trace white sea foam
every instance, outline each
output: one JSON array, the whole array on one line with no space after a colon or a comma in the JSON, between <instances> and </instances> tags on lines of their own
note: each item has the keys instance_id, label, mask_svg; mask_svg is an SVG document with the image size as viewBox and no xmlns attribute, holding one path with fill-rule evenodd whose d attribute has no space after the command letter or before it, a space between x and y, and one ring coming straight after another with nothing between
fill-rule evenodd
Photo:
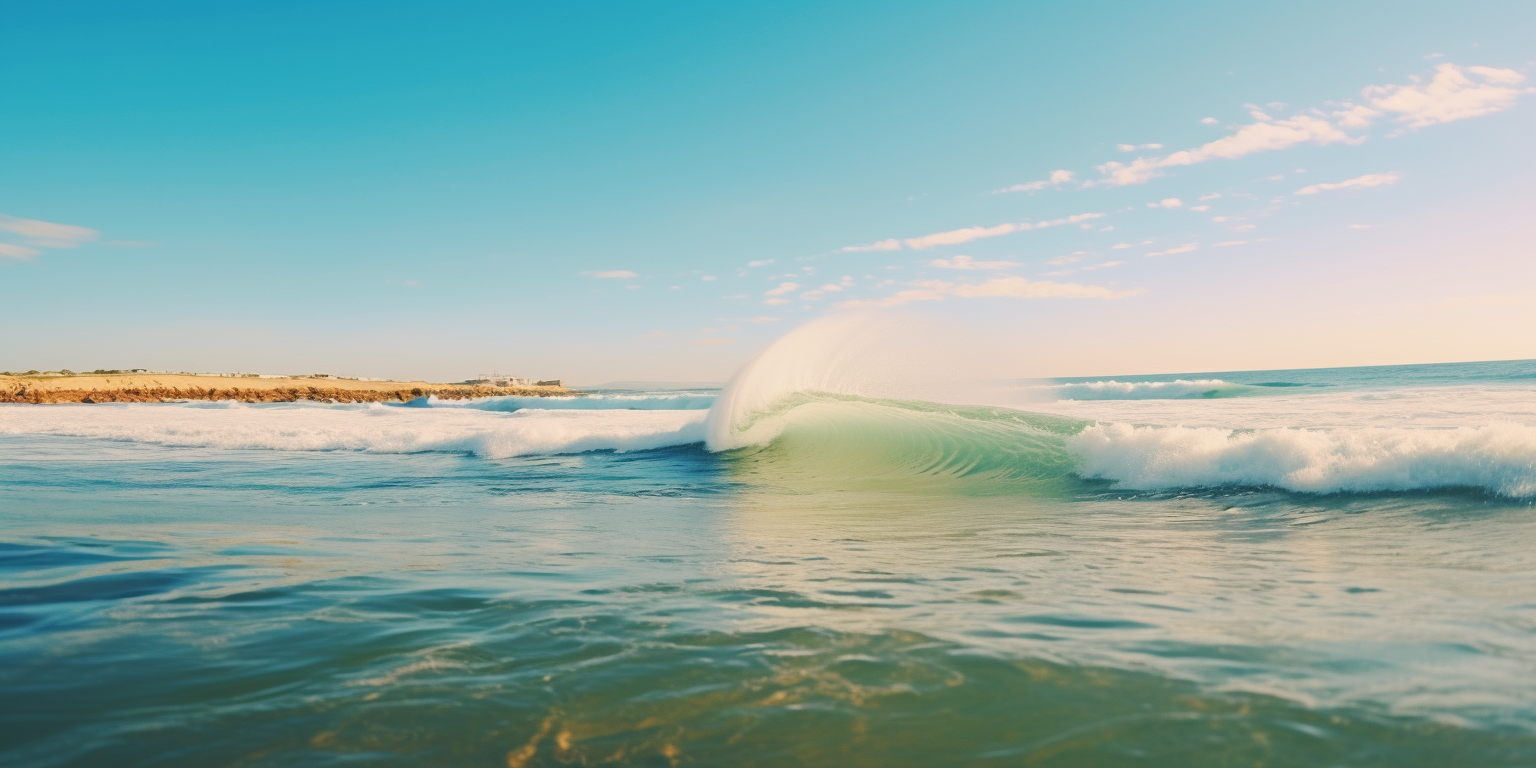
<instances>
[{"instance_id":1,"label":"white sea foam","mask_svg":"<svg viewBox=\"0 0 1536 768\"><path fill-rule=\"evenodd\" d=\"M1127 382L1111 380L1062 384L1049 387L1060 400L1124 400L1229 397L1250 392L1255 388L1215 379L1190 380L1178 379L1173 381Z\"/></svg>"},{"instance_id":2,"label":"white sea foam","mask_svg":"<svg viewBox=\"0 0 1536 768\"><path fill-rule=\"evenodd\" d=\"M0 434L64 435L180 446L308 451L345 450L385 453L462 452L497 458L521 455L575 453L598 450L636 451L703 442L704 410L521 410L510 414L469 408L403 408L379 406L257 405L195 403L58 406L0 405Z\"/></svg>"},{"instance_id":3,"label":"white sea foam","mask_svg":"<svg viewBox=\"0 0 1536 768\"><path fill-rule=\"evenodd\" d=\"M1313 493L1391 491L1459 487L1476 488L1516 498L1536 496L1536 427L1510 422L1499 422L1480 426L1449 429L1372 427L1329 429L1274 428L1249 431L1204 427L1138 427L1125 424L1094 424L1068 440L1068 448L1081 459L1080 475L1111 480L1126 488L1147 489L1233 485L1266 486Z\"/></svg>"}]
</instances>

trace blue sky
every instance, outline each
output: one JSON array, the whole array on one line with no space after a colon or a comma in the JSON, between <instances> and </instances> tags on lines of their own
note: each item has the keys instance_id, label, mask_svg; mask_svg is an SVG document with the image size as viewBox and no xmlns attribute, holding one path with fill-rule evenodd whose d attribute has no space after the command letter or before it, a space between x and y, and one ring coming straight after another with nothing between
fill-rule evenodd
<instances>
[{"instance_id":1,"label":"blue sky","mask_svg":"<svg viewBox=\"0 0 1536 768\"><path fill-rule=\"evenodd\" d=\"M1536 147L1536 7L1528 3L1184 4L940 4L90 3L0 3L0 369L146 367L153 369L299 371L455 380L487 369L571 379L721 379L790 327L835 310L922 312L987 350L999 373L1064 375L1536 357Z\"/></svg>"}]
</instances>

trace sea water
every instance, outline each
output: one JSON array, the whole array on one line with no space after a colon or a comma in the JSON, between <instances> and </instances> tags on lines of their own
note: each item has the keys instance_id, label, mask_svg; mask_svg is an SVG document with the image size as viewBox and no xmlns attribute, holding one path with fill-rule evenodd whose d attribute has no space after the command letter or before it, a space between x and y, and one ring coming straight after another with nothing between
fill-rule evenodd
<instances>
[{"instance_id":1,"label":"sea water","mask_svg":"<svg viewBox=\"0 0 1536 768\"><path fill-rule=\"evenodd\" d=\"M719 391L613 391L582 398L371 405L190 403L146 405L0 406L0 763L9 766L445 766L1536 765L1536 362L1007 381L1014 405L881 397L819 377L766 371L767 356Z\"/></svg>"}]
</instances>

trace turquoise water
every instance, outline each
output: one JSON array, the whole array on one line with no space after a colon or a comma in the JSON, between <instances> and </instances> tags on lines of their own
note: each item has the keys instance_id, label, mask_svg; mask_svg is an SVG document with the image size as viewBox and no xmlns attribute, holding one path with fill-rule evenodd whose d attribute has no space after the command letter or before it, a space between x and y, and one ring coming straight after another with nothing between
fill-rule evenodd
<instances>
[{"instance_id":1,"label":"turquoise water","mask_svg":"<svg viewBox=\"0 0 1536 768\"><path fill-rule=\"evenodd\" d=\"M586 765L1266 765L1534 765L1536 748L1536 364L1520 363L1137 377L1019 384L1064 388L1028 407L959 406L842 392L802 391L705 414L715 392L612 394L548 411L510 400L426 407L169 405L0 407L0 764L21 766ZM1208 398L1177 382L1219 381L1260 391ZM751 435L721 451L721 435Z\"/></svg>"}]
</instances>

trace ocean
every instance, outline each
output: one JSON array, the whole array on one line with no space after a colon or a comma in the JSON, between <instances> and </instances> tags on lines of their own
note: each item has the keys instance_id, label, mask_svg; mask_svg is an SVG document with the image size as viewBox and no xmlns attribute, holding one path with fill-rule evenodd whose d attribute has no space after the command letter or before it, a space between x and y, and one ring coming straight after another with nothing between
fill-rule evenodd
<instances>
[{"instance_id":1,"label":"ocean","mask_svg":"<svg viewBox=\"0 0 1536 768\"><path fill-rule=\"evenodd\" d=\"M1123 766L1532 766L1536 751L1536 361L994 381L991 402L891 397L838 376L787 370L768 353L719 390L606 390L586 398L357 405L204 403L0 407L0 763L9 766Z\"/></svg>"}]
</instances>

